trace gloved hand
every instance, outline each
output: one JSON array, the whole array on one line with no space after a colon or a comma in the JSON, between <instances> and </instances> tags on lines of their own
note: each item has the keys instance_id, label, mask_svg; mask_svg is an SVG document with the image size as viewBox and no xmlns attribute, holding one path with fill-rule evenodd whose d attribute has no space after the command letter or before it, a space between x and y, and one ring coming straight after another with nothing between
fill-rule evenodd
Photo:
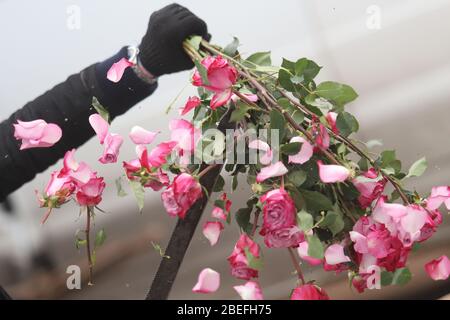
<instances>
[{"instance_id":1,"label":"gloved hand","mask_svg":"<svg viewBox=\"0 0 450 320\"><path fill-rule=\"evenodd\" d=\"M140 51L139 57L142 64L146 70L156 77L193 68L194 65L188 55L184 52L182 44L185 39L192 35L199 35L209 41L210 37L207 31L207 26L205 22L192 13L186 8L174 3L163 8L153 13L150 18L147 32L143 38L139 47Z\"/></svg>"}]
</instances>

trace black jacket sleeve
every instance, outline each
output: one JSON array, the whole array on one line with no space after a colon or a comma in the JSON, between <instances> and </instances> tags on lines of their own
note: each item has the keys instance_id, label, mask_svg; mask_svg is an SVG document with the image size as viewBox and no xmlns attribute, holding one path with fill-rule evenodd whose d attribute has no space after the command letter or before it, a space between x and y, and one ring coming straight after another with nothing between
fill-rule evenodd
<instances>
[{"instance_id":1,"label":"black jacket sleeve","mask_svg":"<svg viewBox=\"0 0 450 320\"><path fill-rule=\"evenodd\" d=\"M132 69L128 67L119 83L114 83L106 79L106 74L112 64L127 56L127 50L125 46L114 56L102 62L90 66L79 73L69 76L65 82L61 83L18 110L0 124L0 203L4 200L6 196L34 178L36 174L43 171L63 157L66 151L80 146L93 136L94 132L88 121L88 116L97 111L90 105L94 95L109 112L111 119L124 113L134 105L148 96L156 89L157 84L150 85L137 77ZM61 140L51 148L38 148L19 151L20 143L13 136L13 125L17 120L30 121L42 118L49 123L59 124L63 132Z\"/></svg>"}]
</instances>

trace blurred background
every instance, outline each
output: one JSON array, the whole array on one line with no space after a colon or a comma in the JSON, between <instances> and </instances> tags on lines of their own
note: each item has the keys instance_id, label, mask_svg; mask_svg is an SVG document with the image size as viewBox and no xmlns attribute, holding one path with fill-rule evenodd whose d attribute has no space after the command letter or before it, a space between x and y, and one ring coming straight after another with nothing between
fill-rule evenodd
<instances>
[{"instance_id":1,"label":"blurred background","mask_svg":"<svg viewBox=\"0 0 450 320\"><path fill-rule=\"evenodd\" d=\"M395 148L405 167L425 155L430 167L422 178L410 181L419 192L427 193L433 185L450 185L450 43L447 38L450 27L450 2L445 0L422 1L418 0L327 0L241 1L211 2L192 0L180 2L207 22L214 44L225 45L235 36L240 37L242 54L271 50L274 62L278 64L282 57L293 59L308 57L324 67L319 75L319 80L332 80L351 84L361 97L348 108L360 120L359 140L381 139L385 148ZM100 151L97 141L90 141L78 150L77 157L89 163L105 177L108 186L101 207L107 212L96 215L95 227L106 229L107 241L98 251L94 286L71 291L66 288L66 268L73 263L85 268L85 252L77 250L74 245L75 231L81 227L77 208L71 204L55 212L43 227L39 222L44 210L39 208L33 191L45 187L51 168L10 196L10 204L0 208L0 282L14 298L35 299L142 299L146 294L161 258L151 243L165 247L176 221L168 217L162 207L158 193L147 192L144 212L140 215L132 195L122 198L116 197L114 181L122 172L117 165L101 166L97 161ZM0 80L0 120L5 119L15 110L86 66L109 57L125 45L138 44L145 31L150 14L171 2L156 0L108 1L27 0L0 0L0 37L3 43L0 58L2 65ZM226 259L238 236L237 229L235 225L225 230L221 241L212 249L198 228L169 298L206 299L239 299L231 286L243 283L231 277ZM403 287L392 287L360 294L351 291L344 275L337 277L316 269L307 269L306 277L316 278L333 299L406 298L440 298L450 292L450 281L433 282L423 271L424 263L443 254L450 254L450 223L442 225L436 235L411 256L409 265L414 275L413 281ZM113 122L113 131L126 136L133 125L139 125L150 130L162 130L167 135L169 119L177 116L176 111L193 91L190 87L184 90L190 72L161 77L159 88L153 95ZM296 282L287 252L277 249L265 252L265 268L260 279L266 298L279 299L286 298ZM191 290L199 273L206 266L221 272L223 284L217 293L206 295L193 294ZM234 211L244 202L247 191L243 182L234 198ZM134 158L134 148L129 142L122 148L120 161ZM166 108L181 91L181 95L170 115L165 114Z\"/></svg>"}]
</instances>

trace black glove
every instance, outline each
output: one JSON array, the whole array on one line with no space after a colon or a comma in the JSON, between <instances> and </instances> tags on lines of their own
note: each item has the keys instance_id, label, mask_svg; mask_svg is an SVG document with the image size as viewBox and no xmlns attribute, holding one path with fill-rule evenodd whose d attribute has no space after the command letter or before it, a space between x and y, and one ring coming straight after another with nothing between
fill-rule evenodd
<instances>
[{"instance_id":1,"label":"black glove","mask_svg":"<svg viewBox=\"0 0 450 320\"><path fill-rule=\"evenodd\" d=\"M210 37L207 31L207 26L205 22L192 13L186 8L177 4L171 4L153 13L150 18L147 32L143 38L139 47L140 51L140 60L145 69L155 76L159 76L185 70L191 69L194 65L188 55L184 52L182 42L191 35L198 35L209 41Z\"/></svg>"}]
</instances>

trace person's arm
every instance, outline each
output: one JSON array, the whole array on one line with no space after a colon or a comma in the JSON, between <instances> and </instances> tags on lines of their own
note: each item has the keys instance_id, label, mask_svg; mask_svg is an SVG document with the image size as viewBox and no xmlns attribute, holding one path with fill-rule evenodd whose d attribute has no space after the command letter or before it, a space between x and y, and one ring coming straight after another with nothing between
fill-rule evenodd
<instances>
[{"instance_id":1,"label":"person's arm","mask_svg":"<svg viewBox=\"0 0 450 320\"><path fill-rule=\"evenodd\" d=\"M63 157L66 151L80 146L93 136L94 132L88 121L89 115L95 112L91 104L94 95L108 111L112 119L124 113L137 103L150 95L157 87L156 83L150 84L139 77L132 68L127 68L120 82L114 83L106 79L106 74L112 64L124 57L128 58L127 48L125 46L114 56L102 62L90 66L79 73L71 76L64 82L56 86L15 112L6 120L0 124L0 202L4 200L6 196L34 178L36 174L43 171ZM140 46L139 61L146 70L155 77L192 68L193 64L183 50L181 41L194 34L208 38L207 28L205 23L185 8L176 4L172 4L158 11L154 12L150 18L147 33L143 38ZM19 151L20 142L13 137L13 125L17 120L30 121L42 118L49 123L54 123L60 126L63 132L61 140L51 148L38 148Z\"/></svg>"}]
</instances>

